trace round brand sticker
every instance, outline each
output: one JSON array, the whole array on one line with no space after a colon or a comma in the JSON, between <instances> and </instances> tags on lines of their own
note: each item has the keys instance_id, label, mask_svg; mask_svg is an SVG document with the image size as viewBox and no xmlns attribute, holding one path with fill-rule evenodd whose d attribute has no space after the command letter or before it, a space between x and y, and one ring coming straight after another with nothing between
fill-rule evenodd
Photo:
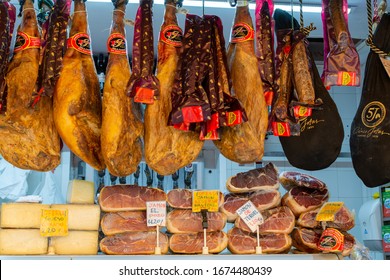
<instances>
[{"instance_id":1,"label":"round brand sticker","mask_svg":"<svg viewBox=\"0 0 390 280\"><path fill-rule=\"evenodd\" d=\"M107 44L107 48L109 53L122 54L124 55L127 54L126 47L126 40L124 36L122 34L118 33L112 33L108 39Z\"/></svg>"},{"instance_id":2,"label":"round brand sticker","mask_svg":"<svg viewBox=\"0 0 390 280\"><path fill-rule=\"evenodd\" d=\"M386 114L386 110L385 106L381 103L377 101L376 101L368 103L363 110L361 115L361 119L363 123L366 127L372 128L377 126L382 123L385 118Z\"/></svg>"},{"instance_id":3,"label":"round brand sticker","mask_svg":"<svg viewBox=\"0 0 390 280\"><path fill-rule=\"evenodd\" d=\"M32 37L25 33L20 31L19 33L18 31L15 41L14 52L17 52L25 49L32 48L40 48L40 38L38 37Z\"/></svg>"},{"instance_id":4,"label":"round brand sticker","mask_svg":"<svg viewBox=\"0 0 390 280\"><path fill-rule=\"evenodd\" d=\"M176 47L181 47L182 45L183 34L181 29L179 26L175 25L169 25L162 30L160 34L160 40L165 43L168 44L172 45Z\"/></svg>"},{"instance_id":5,"label":"round brand sticker","mask_svg":"<svg viewBox=\"0 0 390 280\"><path fill-rule=\"evenodd\" d=\"M68 39L67 44L68 48L73 48L80 52L84 54L91 54L90 39L89 35L85 33L78 33Z\"/></svg>"},{"instance_id":6,"label":"round brand sticker","mask_svg":"<svg viewBox=\"0 0 390 280\"><path fill-rule=\"evenodd\" d=\"M232 31L231 38L231 42L234 43L243 42L249 40L254 40L254 30L248 24L244 23L238 23L233 26Z\"/></svg>"}]
</instances>

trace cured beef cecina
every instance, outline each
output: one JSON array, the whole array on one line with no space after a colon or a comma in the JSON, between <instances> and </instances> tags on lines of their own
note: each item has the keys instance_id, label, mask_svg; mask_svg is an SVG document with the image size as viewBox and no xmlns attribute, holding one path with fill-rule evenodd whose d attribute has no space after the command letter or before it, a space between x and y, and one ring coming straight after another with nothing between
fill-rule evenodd
<instances>
[{"instance_id":1,"label":"cured beef cecina","mask_svg":"<svg viewBox=\"0 0 390 280\"><path fill-rule=\"evenodd\" d=\"M228 48L228 52L227 56L229 69L231 73L232 83L232 91L237 99L242 103L248 117L248 121L239 125L228 127L223 127L220 134L221 140L214 141L214 143L225 157L233 161L241 163L247 163L254 162L262 158L264 151L264 143L268 122L268 113L262 86L262 82L258 68L257 59L254 48L254 32L251 18L248 6L236 7L236 14L232 31L232 38Z\"/></svg>"},{"instance_id":2,"label":"cured beef cecina","mask_svg":"<svg viewBox=\"0 0 390 280\"><path fill-rule=\"evenodd\" d=\"M83 0L74 0L75 10L73 17L68 45L63 62L63 67L56 85L54 96L54 119L57 130L64 142L74 154L97 170L101 170L105 167L102 159L100 138L101 128L101 113L102 107L101 102L99 82L91 53L86 10L85 4Z\"/></svg>"},{"instance_id":3,"label":"cured beef cecina","mask_svg":"<svg viewBox=\"0 0 390 280\"><path fill-rule=\"evenodd\" d=\"M7 100L7 109L5 115L0 115L0 154L9 162L15 166L24 169L30 169L40 171L48 171L53 169L59 165L60 161L60 140L54 125L52 114L52 100L48 97L42 97L41 101L33 109L30 105L31 96L36 89L36 82L38 77L40 36L33 4L32 0L26 0L23 6L23 14L22 21L19 27L13 57L9 64L6 79L6 85L8 89ZM24 41L26 44L19 44Z\"/></svg>"},{"instance_id":4,"label":"cured beef cecina","mask_svg":"<svg viewBox=\"0 0 390 280\"><path fill-rule=\"evenodd\" d=\"M128 0L113 0L115 9L113 12L113 19L110 36L107 43L109 58L106 72L106 76L103 95L103 113L101 135L101 148L104 161L110 174L117 176L126 176L135 172L142 157L142 147L143 125L141 121L141 111L140 104L134 103L132 98L128 97L126 93L126 86L131 74L130 69L126 45L124 16Z\"/></svg>"},{"instance_id":5,"label":"cured beef cecina","mask_svg":"<svg viewBox=\"0 0 390 280\"><path fill-rule=\"evenodd\" d=\"M161 27L160 36L160 40L158 44L158 54L157 77L160 82L160 93L159 100L155 100L153 104L147 105L145 112L145 159L147 164L160 175L167 175L171 174L195 160L203 147L203 141L199 140L198 134L192 131L182 131L168 125L168 121L169 115L172 109L171 96L172 88L179 59L179 55L181 44L182 31L177 24L176 13L176 0L166 0L164 21Z\"/></svg>"}]
</instances>

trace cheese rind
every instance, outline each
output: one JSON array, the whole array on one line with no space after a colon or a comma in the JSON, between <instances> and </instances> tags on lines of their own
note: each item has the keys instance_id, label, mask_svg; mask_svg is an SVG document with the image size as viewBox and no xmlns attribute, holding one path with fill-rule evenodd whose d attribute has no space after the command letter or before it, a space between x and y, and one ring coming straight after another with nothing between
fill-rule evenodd
<instances>
[{"instance_id":1,"label":"cheese rind","mask_svg":"<svg viewBox=\"0 0 390 280\"><path fill-rule=\"evenodd\" d=\"M94 183L89 181L79 180L71 180L69 183L67 193L67 203L80 204L94 204L95 192Z\"/></svg>"},{"instance_id":2,"label":"cheese rind","mask_svg":"<svg viewBox=\"0 0 390 280\"><path fill-rule=\"evenodd\" d=\"M40 231L37 229L0 229L0 255L38 255L47 254L48 250L48 238L40 235Z\"/></svg>"},{"instance_id":3,"label":"cheese rind","mask_svg":"<svg viewBox=\"0 0 390 280\"><path fill-rule=\"evenodd\" d=\"M99 205L81 204L55 204L51 205L51 209L57 209L61 210L68 209L68 230L86 230L97 231L99 227L100 217L100 209Z\"/></svg>"},{"instance_id":4,"label":"cheese rind","mask_svg":"<svg viewBox=\"0 0 390 280\"><path fill-rule=\"evenodd\" d=\"M51 237L51 245L54 250L54 254L63 255L96 255L98 251L98 231L69 231L67 236L55 237Z\"/></svg>"},{"instance_id":5,"label":"cheese rind","mask_svg":"<svg viewBox=\"0 0 390 280\"><path fill-rule=\"evenodd\" d=\"M0 224L1 228L32 228L39 229L41 222L41 217L42 209L50 209L50 204L28 203L3 203L1 206L1 222Z\"/></svg>"}]
</instances>

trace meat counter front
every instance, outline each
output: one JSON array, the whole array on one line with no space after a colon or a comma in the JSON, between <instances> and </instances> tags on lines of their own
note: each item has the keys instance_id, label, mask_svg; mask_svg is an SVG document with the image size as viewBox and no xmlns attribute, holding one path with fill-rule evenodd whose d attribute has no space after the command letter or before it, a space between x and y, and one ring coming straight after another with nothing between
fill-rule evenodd
<instances>
[{"instance_id":1,"label":"meat counter front","mask_svg":"<svg viewBox=\"0 0 390 280\"><path fill-rule=\"evenodd\" d=\"M355 244L355 238L347 232L354 227L354 217L349 209L341 202L328 202L329 195L326 184L314 177L302 173L285 171L279 174L274 164L270 163L265 166L236 174L226 181L228 192L224 194L218 190L197 190L173 188L166 193L162 189L134 185L122 184L103 187L97 197L98 204L94 203L96 197L91 187L94 183L81 180L73 180L69 181L67 204L46 204L22 202L3 203L1 207L0 254L4 257L28 256L53 257L63 256L84 257L112 255L126 256L159 254L169 256L184 255L199 255L228 256L237 255L291 258L341 258L350 256ZM161 202L165 212L158 216L162 219L153 224L151 213L157 213L155 209L148 206L147 202ZM217 205L217 212L202 210L196 213L193 198L210 206ZM279 190L280 185L287 192L282 196ZM254 221L255 231L247 221ZM255 214L261 216L260 220L253 220ZM239 211L248 209L253 205L253 211Z\"/></svg>"}]
</instances>

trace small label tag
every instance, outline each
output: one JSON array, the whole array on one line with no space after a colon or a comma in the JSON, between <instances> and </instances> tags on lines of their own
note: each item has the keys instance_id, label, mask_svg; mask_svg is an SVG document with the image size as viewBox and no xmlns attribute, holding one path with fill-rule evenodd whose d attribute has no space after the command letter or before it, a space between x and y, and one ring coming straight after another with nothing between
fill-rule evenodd
<instances>
[{"instance_id":1,"label":"small label tag","mask_svg":"<svg viewBox=\"0 0 390 280\"><path fill-rule=\"evenodd\" d=\"M33 48L40 48L40 43L41 45L40 38L38 37L32 37L25 33L20 31L20 32L17 33L14 50L14 52L18 52L26 49Z\"/></svg>"},{"instance_id":2,"label":"small label tag","mask_svg":"<svg viewBox=\"0 0 390 280\"><path fill-rule=\"evenodd\" d=\"M146 201L147 211L147 226L165 226L166 224L166 201L148 201L147 203Z\"/></svg>"},{"instance_id":3,"label":"small label tag","mask_svg":"<svg viewBox=\"0 0 390 280\"><path fill-rule=\"evenodd\" d=\"M342 202L327 202L322 206L320 210L317 214L316 217L316 221L334 221L335 215L342 207L345 204Z\"/></svg>"},{"instance_id":4,"label":"small label tag","mask_svg":"<svg viewBox=\"0 0 390 280\"><path fill-rule=\"evenodd\" d=\"M257 229L258 225L262 224L264 221L263 217L251 201L249 201L235 211L250 229L254 233Z\"/></svg>"},{"instance_id":5,"label":"small label tag","mask_svg":"<svg viewBox=\"0 0 390 280\"><path fill-rule=\"evenodd\" d=\"M227 112L227 126L232 126L237 125L242 123L242 112L239 110L234 110L236 111Z\"/></svg>"},{"instance_id":6,"label":"small label tag","mask_svg":"<svg viewBox=\"0 0 390 280\"><path fill-rule=\"evenodd\" d=\"M287 136L285 137L291 136L290 127L288 123L284 122L272 122L272 128L274 137L275 136Z\"/></svg>"},{"instance_id":7,"label":"small label tag","mask_svg":"<svg viewBox=\"0 0 390 280\"><path fill-rule=\"evenodd\" d=\"M160 33L160 40L165 43L176 47L180 47L182 46L182 42L183 34L182 30L179 26L175 25L167 25Z\"/></svg>"},{"instance_id":8,"label":"small label tag","mask_svg":"<svg viewBox=\"0 0 390 280\"><path fill-rule=\"evenodd\" d=\"M333 228L328 228L323 231L317 246L318 249L323 251L330 252L339 252L343 251L344 247L344 235L340 232L337 230Z\"/></svg>"},{"instance_id":9,"label":"small label tag","mask_svg":"<svg viewBox=\"0 0 390 280\"><path fill-rule=\"evenodd\" d=\"M140 87L136 87L136 92L134 98L134 102L148 104L153 104L154 102L154 93L155 91L153 89Z\"/></svg>"},{"instance_id":10,"label":"small label tag","mask_svg":"<svg viewBox=\"0 0 390 280\"><path fill-rule=\"evenodd\" d=\"M188 107L183 107L182 110L183 118L184 122L189 123L194 123L201 122L204 120L202 108L201 106L190 106Z\"/></svg>"},{"instance_id":11,"label":"small label tag","mask_svg":"<svg viewBox=\"0 0 390 280\"><path fill-rule=\"evenodd\" d=\"M274 93L273 91L268 91L264 93L264 95L267 106L272 106L272 104Z\"/></svg>"},{"instance_id":12,"label":"small label tag","mask_svg":"<svg viewBox=\"0 0 390 280\"><path fill-rule=\"evenodd\" d=\"M231 39L231 43L237 43L244 42L250 40L254 40L255 32L248 24L244 23L238 23L234 25L232 29Z\"/></svg>"},{"instance_id":13,"label":"small label tag","mask_svg":"<svg viewBox=\"0 0 390 280\"><path fill-rule=\"evenodd\" d=\"M81 53L90 55L92 54L91 50L90 39L89 35L86 33L78 33L68 39L67 42L67 47L76 49L77 51Z\"/></svg>"},{"instance_id":14,"label":"small label tag","mask_svg":"<svg viewBox=\"0 0 390 280\"><path fill-rule=\"evenodd\" d=\"M308 117L312 115L312 108L303 106L294 106L293 109L295 118L306 117Z\"/></svg>"},{"instance_id":15,"label":"small label tag","mask_svg":"<svg viewBox=\"0 0 390 280\"><path fill-rule=\"evenodd\" d=\"M199 212L202 210L206 210L210 212L218 212L219 208L219 191L217 190L213 190L209 191L193 191L192 202L192 212Z\"/></svg>"},{"instance_id":16,"label":"small label tag","mask_svg":"<svg viewBox=\"0 0 390 280\"><path fill-rule=\"evenodd\" d=\"M380 57L382 63L390 79L390 57Z\"/></svg>"},{"instance_id":17,"label":"small label tag","mask_svg":"<svg viewBox=\"0 0 390 280\"><path fill-rule=\"evenodd\" d=\"M64 236L68 235L68 209L63 210L49 209L42 209L41 216L40 232L41 236L46 236L44 237L53 236Z\"/></svg>"},{"instance_id":18,"label":"small label tag","mask_svg":"<svg viewBox=\"0 0 390 280\"><path fill-rule=\"evenodd\" d=\"M127 54L127 50L126 39L122 34L118 33L114 33L112 34L111 34L107 41L107 49L109 53L112 53L121 55L125 55Z\"/></svg>"},{"instance_id":19,"label":"small label tag","mask_svg":"<svg viewBox=\"0 0 390 280\"><path fill-rule=\"evenodd\" d=\"M354 72L345 72L341 71L343 72L338 72L338 76L337 85L342 86L355 86L356 84L356 73Z\"/></svg>"}]
</instances>

